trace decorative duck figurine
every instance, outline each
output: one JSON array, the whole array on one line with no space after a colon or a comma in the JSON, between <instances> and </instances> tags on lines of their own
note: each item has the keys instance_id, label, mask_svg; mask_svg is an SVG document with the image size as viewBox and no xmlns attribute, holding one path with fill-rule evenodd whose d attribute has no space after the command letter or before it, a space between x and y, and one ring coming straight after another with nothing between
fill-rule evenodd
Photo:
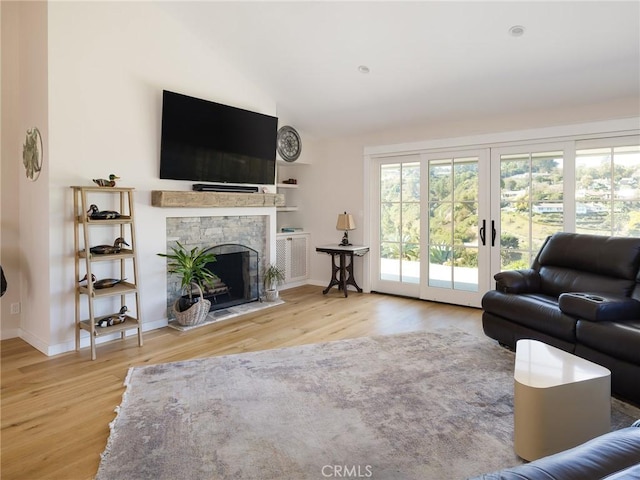
<instances>
[{"instance_id":1,"label":"decorative duck figurine","mask_svg":"<svg viewBox=\"0 0 640 480\"><path fill-rule=\"evenodd\" d=\"M115 187L116 185L115 179L116 180L120 179L121 178L113 174L110 174L108 178L109 179L93 179L92 181L101 187Z\"/></svg>"},{"instance_id":2,"label":"decorative duck figurine","mask_svg":"<svg viewBox=\"0 0 640 480\"><path fill-rule=\"evenodd\" d=\"M107 278L103 279L97 280L93 273L91 276L93 286L95 289L99 289L110 288L126 280L126 278L120 279ZM87 280L87 274L83 278L79 280L79 283Z\"/></svg>"},{"instance_id":3,"label":"decorative duck figurine","mask_svg":"<svg viewBox=\"0 0 640 480\"><path fill-rule=\"evenodd\" d=\"M125 322L126 318L126 314L125 314L128 310L127 306L122 306L119 313L106 316L96 320L96 326L101 327L107 327L120 324Z\"/></svg>"},{"instance_id":4,"label":"decorative duck figurine","mask_svg":"<svg viewBox=\"0 0 640 480\"><path fill-rule=\"evenodd\" d=\"M100 211L96 204L91 204L89 209L87 212L91 219L115 219L120 217L122 215L116 211L110 211L108 210Z\"/></svg>"},{"instance_id":5,"label":"decorative duck figurine","mask_svg":"<svg viewBox=\"0 0 640 480\"><path fill-rule=\"evenodd\" d=\"M98 245L90 248L90 252L94 254L115 254L120 253L121 249L122 249L122 245L131 246L121 237L115 238L114 245Z\"/></svg>"}]
</instances>

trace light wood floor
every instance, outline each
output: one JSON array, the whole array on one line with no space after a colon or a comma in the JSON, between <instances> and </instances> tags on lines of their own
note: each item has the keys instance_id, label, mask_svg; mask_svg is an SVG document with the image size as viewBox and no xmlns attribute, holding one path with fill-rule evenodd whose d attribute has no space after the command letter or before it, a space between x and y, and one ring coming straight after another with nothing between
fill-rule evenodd
<instances>
[{"instance_id":1,"label":"light wood floor","mask_svg":"<svg viewBox=\"0 0 640 480\"><path fill-rule=\"evenodd\" d=\"M1 480L91 479L95 474L109 435L109 424L115 417L114 409L120 404L124 390L123 382L129 368L133 366L244 352L357 337L446 328L456 328L481 336L480 310L385 295L350 293L346 299L335 289L323 296L322 287L305 286L280 292L285 304L186 332L165 328L145 333L143 347L138 347L134 336L97 346L97 361L91 361L89 349L48 358L18 338L1 341Z\"/></svg>"}]
</instances>

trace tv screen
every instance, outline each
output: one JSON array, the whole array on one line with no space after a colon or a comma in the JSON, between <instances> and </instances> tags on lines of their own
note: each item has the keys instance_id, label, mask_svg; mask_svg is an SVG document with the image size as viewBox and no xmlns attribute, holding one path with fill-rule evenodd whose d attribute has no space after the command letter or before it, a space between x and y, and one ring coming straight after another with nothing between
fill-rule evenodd
<instances>
[{"instance_id":1,"label":"tv screen","mask_svg":"<svg viewBox=\"0 0 640 480\"><path fill-rule=\"evenodd\" d=\"M257 113L164 90L163 95L160 169L160 179L189 180L199 182L230 183L267 185L275 183L275 159L276 155L277 117Z\"/></svg>"}]
</instances>

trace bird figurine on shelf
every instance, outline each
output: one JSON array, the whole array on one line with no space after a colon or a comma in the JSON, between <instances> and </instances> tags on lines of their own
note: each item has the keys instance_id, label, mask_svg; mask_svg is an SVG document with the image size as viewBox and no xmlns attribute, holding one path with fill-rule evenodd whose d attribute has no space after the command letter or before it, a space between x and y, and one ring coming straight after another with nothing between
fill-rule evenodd
<instances>
[{"instance_id":1,"label":"bird figurine on shelf","mask_svg":"<svg viewBox=\"0 0 640 480\"><path fill-rule=\"evenodd\" d=\"M87 212L91 219L98 219L102 220L107 219L115 219L120 218L121 214L119 212L107 210L100 211L96 204L91 204L89 209Z\"/></svg>"},{"instance_id":2,"label":"bird figurine on shelf","mask_svg":"<svg viewBox=\"0 0 640 480\"><path fill-rule=\"evenodd\" d=\"M95 289L99 289L110 288L126 280L126 278L120 279L108 278L97 280L95 275L91 274L92 285ZM78 283L88 280L86 273L82 279L80 279Z\"/></svg>"},{"instance_id":3,"label":"bird figurine on shelf","mask_svg":"<svg viewBox=\"0 0 640 480\"><path fill-rule=\"evenodd\" d=\"M126 313L128 310L127 306L122 306L119 312L115 314L113 314L97 319L95 325L99 327L107 327L117 325L126 322Z\"/></svg>"},{"instance_id":4,"label":"bird figurine on shelf","mask_svg":"<svg viewBox=\"0 0 640 480\"><path fill-rule=\"evenodd\" d=\"M101 187L115 187L116 185L115 179L116 180L120 179L121 178L113 174L110 174L108 178L109 179L93 179L92 181Z\"/></svg>"},{"instance_id":5,"label":"bird figurine on shelf","mask_svg":"<svg viewBox=\"0 0 640 480\"><path fill-rule=\"evenodd\" d=\"M122 249L122 245L131 246L121 237L115 238L114 245L98 245L90 248L90 252L93 254L116 254L120 253Z\"/></svg>"}]
</instances>

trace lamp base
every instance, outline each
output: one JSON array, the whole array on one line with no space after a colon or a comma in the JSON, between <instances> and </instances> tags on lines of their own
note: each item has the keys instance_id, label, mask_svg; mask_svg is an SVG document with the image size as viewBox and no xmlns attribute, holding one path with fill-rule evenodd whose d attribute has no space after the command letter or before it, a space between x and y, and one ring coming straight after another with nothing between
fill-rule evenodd
<instances>
[{"instance_id":1,"label":"lamp base","mask_svg":"<svg viewBox=\"0 0 640 480\"><path fill-rule=\"evenodd\" d=\"M345 232L342 239L340 244L338 245L341 246L349 246L353 245L349 242L348 233L346 230Z\"/></svg>"}]
</instances>

